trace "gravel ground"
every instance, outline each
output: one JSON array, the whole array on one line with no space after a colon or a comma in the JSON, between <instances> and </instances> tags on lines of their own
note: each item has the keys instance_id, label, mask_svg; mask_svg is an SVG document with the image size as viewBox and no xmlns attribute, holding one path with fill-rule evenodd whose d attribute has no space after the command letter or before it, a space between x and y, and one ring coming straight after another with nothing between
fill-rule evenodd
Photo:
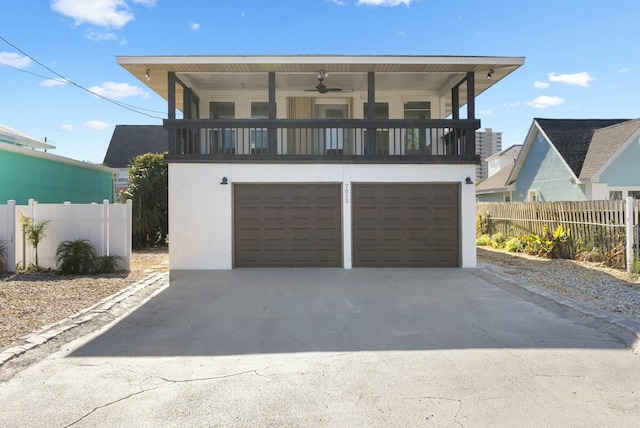
<instances>
[{"instance_id":1,"label":"gravel ground","mask_svg":"<svg viewBox=\"0 0 640 428\"><path fill-rule=\"evenodd\" d=\"M478 247L478 262L494 264L503 268L505 273L526 282L552 291L595 308L630 317L640 322L640 285L635 278L623 271L607 268L597 263L584 262L570 260L546 259L519 253L510 253L503 251L490 249L485 247Z\"/></svg>"},{"instance_id":2,"label":"gravel ground","mask_svg":"<svg viewBox=\"0 0 640 428\"><path fill-rule=\"evenodd\" d=\"M136 252L132 256L131 271L105 275L81 276L66 276L53 273L32 273L0 274L0 350L8 346L17 339L50 324L54 323L97 303L103 299L140 280L155 272L165 272L169 270L168 253L166 249Z\"/></svg>"}]
</instances>

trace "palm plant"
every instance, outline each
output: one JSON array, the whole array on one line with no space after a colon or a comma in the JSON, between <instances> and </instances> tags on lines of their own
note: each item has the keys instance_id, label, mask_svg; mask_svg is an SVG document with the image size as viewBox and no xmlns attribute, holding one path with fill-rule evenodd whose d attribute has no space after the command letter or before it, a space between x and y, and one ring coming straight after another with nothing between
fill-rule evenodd
<instances>
[{"instance_id":1,"label":"palm plant","mask_svg":"<svg viewBox=\"0 0 640 428\"><path fill-rule=\"evenodd\" d=\"M96 258L95 263L95 268L96 272L101 273L112 273L117 272L119 264L124 259L120 256L115 254L109 254Z\"/></svg>"},{"instance_id":2,"label":"palm plant","mask_svg":"<svg viewBox=\"0 0 640 428\"><path fill-rule=\"evenodd\" d=\"M45 236L45 231L47 226L50 222L49 220L35 221L33 218L27 217L20 213L20 221L27 240L32 247L34 248L35 252L35 265L37 269L39 267L38 258L38 246L39 244Z\"/></svg>"},{"instance_id":3,"label":"palm plant","mask_svg":"<svg viewBox=\"0 0 640 428\"><path fill-rule=\"evenodd\" d=\"M83 274L92 273L95 268L95 264L96 254L94 249L87 239L80 239L73 241L64 241L58 246L56 254L56 262L61 272L65 274Z\"/></svg>"}]
</instances>

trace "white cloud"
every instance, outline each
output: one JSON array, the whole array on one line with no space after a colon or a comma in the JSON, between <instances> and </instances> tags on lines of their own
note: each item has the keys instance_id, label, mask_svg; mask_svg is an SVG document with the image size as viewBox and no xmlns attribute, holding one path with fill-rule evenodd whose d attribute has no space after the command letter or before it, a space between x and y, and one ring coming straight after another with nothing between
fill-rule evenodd
<instances>
[{"instance_id":1,"label":"white cloud","mask_svg":"<svg viewBox=\"0 0 640 428\"><path fill-rule=\"evenodd\" d=\"M200 29L200 24L198 23L193 22L189 24L189 28L194 31Z\"/></svg>"},{"instance_id":2,"label":"white cloud","mask_svg":"<svg viewBox=\"0 0 640 428\"><path fill-rule=\"evenodd\" d=\"M89 88L90 91L98 95L118 100L134 96L147 96L147 93L137 86L133 86L126 83L109 82L105 82L100 86L93 86Z\"/></svg>"},{"instance_id":3,"label":"white cloud","mask_svg":"<svg viewBox=\"0 0 640 428\"><path fill-rule=\"evenodd\" d=\"M402 31L401 31L397 33L399 34L398 35L402 37L406 36L406 32Z\"/></svg>"},{"instance_id":4,"label":"white cloud","mask_svg":"<svg viewBox=\"0 0 640 428\"><path fill-rule=\"evenodd\" d=\"M494 112L490 109L485 109L487 110L481 110L479 111L480 115L487 116L492 114Z\"/></svg>"},{"instance_id":5,"label":"white cloud","mask_svg":"<svg viewBox=\"0 0 640 428\"><path fill-rule=\"evenodd\" d=\"M547 88L551 85L549 84L551 83L545 82L536 81L533 86L540 89Z\"/></svg>"},{"instance_id":6,"label":"white cloud","mask_svg":"<svg viewBox=\"0 0 640 428\"><path fill-rule=\"evenodd\" d=\"M29 67L32 63L32 60L28 57L25 56L18 53L0 52L0 64L9 66L21 69Z\"/></svg>"},{"instance_id":7,"label":"white cloud","mask_svg":"<svg viewBox=\"0 0 640 428\"><path fill-rule=\"evenodd\" d=\"M241 14L241 18L245 18L246 15L245 12L242 12Z\"/></svg>"},{"instance_id":8,"label":"white cloud","mask_svg":"<svg viewBox=\"0 0 640 428\"><path fill-rule=\"evenodd\" d=\"M558 75L555 73L549 73L548 76L550 82L562 83L570 85L575 85L585 87L589 87L591 81L596 79L587 72L580 72L582 73L566 74L562 74Z\"/></svg>"},{"instance_id":9,"label":"white cloud","mask_svg":"<svg viewBox=\"0 0 640 428\"><path fill-rule=\"evenodd\" d=\"M68 84L68 80L60 78L52 78L54 79L49 79L44 81L40 83L40 86L47 87L53 87Z\"/></svg>"},{"instance_id":10,"label":"white cloud","mask_svg":"<svg viewBox=\"0 0 640 428\"><path fill-rule=\"evenodd\" d=\"M414 0L358 0L358 5L381 6L397 6L403 4L409 6Z\"/></svg>"},{"instance_id":11,"label":"white cloud","mask_svg":"<svg viewBox=\"0 0 640 428\"><path fill-rule=\"evenodd\" d=\"M516 108L520 106L520 102L515 102L513 103L505 103L504 106L506 108Z\"/></svg>"},{"instance_id":12,"label":"white cloud","mask_svg":"<svg viewBox=\"0 0 640 428\"><path fill-rule=\"evenodd\" d=\"M92 29L86 31L85 34L86 38L92 41L96 42L101 41L118 40L119 38L117 35L111 32L99 32Z\"/></svg>"},{"instance_id":13,"label":"white cloud","mask_svg":"<svg viewBox=\"0 0 640 428\"><path fill-rule=\"evenodd\" d=\"M631 69L627 67L624 67L622 68L617 72L622 73L626 73L631 72Z\"/></svg>"},{"instance_id":14,"label":"white cloud","mask_svg":"<svg viewBox=\"0 0 640 428\"><path fill-rule=\"evenodd\" d=\"M101 27L118 29L123 27L129 22L134 20L134 16L125 0L51 0L51 7L52 10L75 20L75 25L80 25L87 23ZM133 0L133 2L149 6L153 6L156 0Z\"/></svg>"},{"instance_id":15,"label":"white cloud","mask_svg":"<svg viewBox=\"0 0 640 428\"><path fill-rule=\"evenodd\" d=\"M562 98L554 96L539 96L527 104L534 108L545 109L543 108L553 107L557 106L565 102L566 100Z\"/></svg>"},{"instance_id":16,"label":"white cloud","mask_svg":"<svg viewBox=\"0 0 640 428\"><path fill-rule=\"evenodd\" d=\"M340 6L342 6L346 5L346 2L342 0L326 0Z\"/></svg>"},{"instance_id":17,"label":"white cloud","mask_svg":"<svg viewBox=\"0 0 640 428\"><path fill-rule=\"evenodd\" d=\"M59 129L65 132L71 132L75 130L75 127L71 126L73 125L65 124L61 124Z\"/></svg>"},{"instance_id":18,"label":"white cloud","mask_svg":"<svg viewBox=\"0 0 640 428\"><path fill-rule=\"evenodd\" d=\"M89 121L83 124L83 128L87 129L98 130L103 130L107 129L112 126L111 125L105 122L99 121Z\"/></svg>"}]
</instances>

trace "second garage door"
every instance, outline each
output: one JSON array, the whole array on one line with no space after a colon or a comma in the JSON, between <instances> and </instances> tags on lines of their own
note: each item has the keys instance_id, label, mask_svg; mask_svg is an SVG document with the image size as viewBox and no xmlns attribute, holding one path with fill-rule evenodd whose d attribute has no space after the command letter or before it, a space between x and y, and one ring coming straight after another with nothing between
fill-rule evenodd
<instances>
[{"instance_id":1,"label":"second garage door","mask_svg":"<svg viewBox=\"0 0 640 428\"><path fill-rule=\"evenodd\" d=\"M234 189L234 245L235 266L240 267L342 267L341 184L235 184Z\"/></svg>"},{"instance_id":2,"label":"second garage door","mask_svg":"<svg viewBox=\"0 0 640 428\"><path fill-rule=\"evenodd\" d=\"M459 184L417 184L411 183L395 184L353 184L353 267L460 267L460 249L459 221L460 215Z\"/></svg>"}]
</instances>

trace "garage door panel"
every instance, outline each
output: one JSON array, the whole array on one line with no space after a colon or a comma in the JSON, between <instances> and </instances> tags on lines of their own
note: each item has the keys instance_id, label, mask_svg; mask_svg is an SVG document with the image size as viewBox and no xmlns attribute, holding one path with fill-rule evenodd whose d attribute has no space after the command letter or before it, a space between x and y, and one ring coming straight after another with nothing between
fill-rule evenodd
<instances>
[{"instance_id":1,"label":"garage door panel","mask_svg":"<svg viewBox=\"0 0 640 428\"><path fill-rule=\"evenodd\" d=\"M338 267L342 265L341 189L339 184L235 184L234 189L234 245L235 266L240 267L320 267L329 266Z\"/></svg>"},{"instance_id":2,"label":"garage door panel","mask_svg":"<svg viewBox=\"0 0 640 428\"><path fill-rule=\"evenodd\" d=\"M353 266L423 267L459 266L459 186L455 184L389 183L384 184L354 183L352 187L353 251Z\"/></svg>"}]
</instances>

